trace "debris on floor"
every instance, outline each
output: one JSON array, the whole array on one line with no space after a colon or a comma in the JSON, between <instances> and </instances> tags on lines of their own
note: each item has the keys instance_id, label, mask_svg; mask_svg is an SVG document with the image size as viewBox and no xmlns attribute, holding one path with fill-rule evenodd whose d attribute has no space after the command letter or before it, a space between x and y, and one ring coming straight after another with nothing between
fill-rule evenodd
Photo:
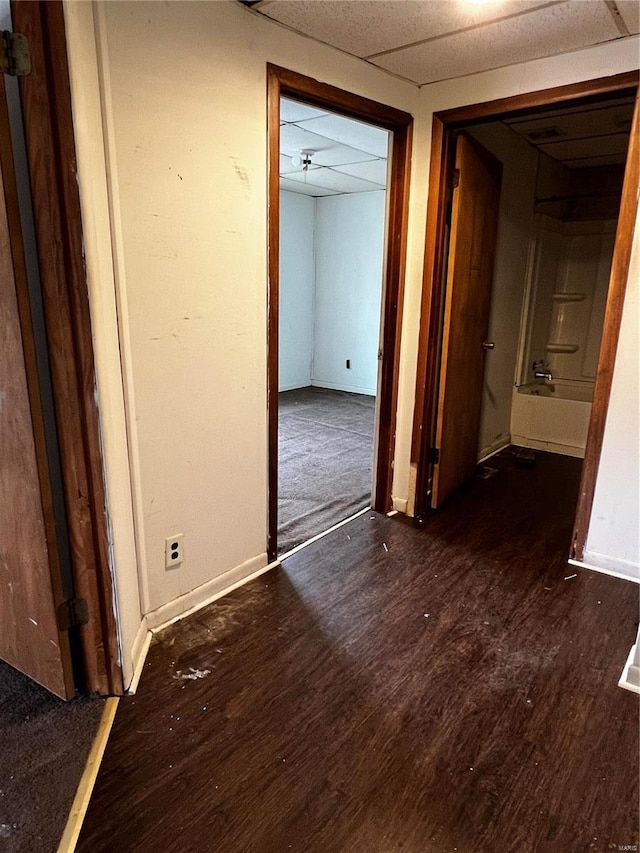
<instances>
[{"instance_id":1,"label":"debris on floor","mask_svg":"<svg viewBox=\"0 0 640 853\"><path fill-rule=\"evenodd\" d=\"M498 470L499 469L487 466L482 466L478 471L478 477L482 479L488 479L492 477L498 473Z\"/></svg>"},{"instance_id":2,"label":"debris on floor","mask_svg":"<svg viewBox=\"0 0 640 853\"><path fill-rule=\"evenodd\" d=\"M536 455L535 451L529 448L520 447L515 454L515 461L517 466L522 467L532 467L536 461Z\"/></svg>"},{"instance_id":3,"label":"debris on floor","mask_svg":"<svg viewBox=\"0 0 640 853\"><path fill-rule=\"evenodd\" d=\"M175 680L196 680L201 679L210 674L210 670L207 669L203 670L190 667L187 671L183 672L179 669L173 677Z\"/></svg>"}]
</instances>

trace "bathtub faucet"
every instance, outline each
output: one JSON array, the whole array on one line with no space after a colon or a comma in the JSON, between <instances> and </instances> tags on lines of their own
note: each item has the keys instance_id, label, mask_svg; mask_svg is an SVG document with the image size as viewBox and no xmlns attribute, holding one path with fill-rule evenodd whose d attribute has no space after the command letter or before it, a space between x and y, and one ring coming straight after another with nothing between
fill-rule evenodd
<instances>
[{"instance_id":1,"label":"bathtub faucet","mask_svg":"<svg viewBox=\"0 0 640 853\"><path fill-rule=\"evenodd\" d=\"M532 364L535 379L541 379L549 382L553 381L553 377L550 369L544 367L544 363L541 361L536 361Z\"/></svg>"}]
</instances>

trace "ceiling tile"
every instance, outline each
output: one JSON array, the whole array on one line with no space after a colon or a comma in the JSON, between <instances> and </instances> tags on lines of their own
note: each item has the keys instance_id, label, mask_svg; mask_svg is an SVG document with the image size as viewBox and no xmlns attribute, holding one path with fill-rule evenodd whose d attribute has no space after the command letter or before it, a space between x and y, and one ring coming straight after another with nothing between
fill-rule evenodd
<instances>
[{"instance_id":1,"label":"ceiling tile","mask_svg":"<svg viewBox=\"0 0 640 853\"><path fill-rule=\"evenodd\" d=\"M339 192L330 189L318 187L310 184L306 184L290 180L286 178L280 178L280 189L282 190L315 197L335 195L341 194Z\"/></svg>"},{"instance_id":2,"label":"ceiling tile","mask_svg":"<svg viewBox=\"0 0 640 853\"><path fill-rule=\"evenodd\" d=\"M334 114L328 114L321 117L299 123L299 126L316 134L327 137L352 148L364 151L373 156L386 158L388 153L389 132L380 128Z\"/></svg>"},{"instance_id":3,"label":"ceiling tile","mask_svg":"<svg viewBox=\"0 0 640 853\"><path fill-rule=\"evenodd\" d=\"M567 168L574 169L596 166L617 165L624 165L626 159L623 154L615 154L598 157L590 158L583 158L566 162L564 164Z\"/></svg>"},{"instance_id":4,"label":"ceiling tile","mask_svg":"<svg viewBox=\"0 0 640 853\"><path fill-rule=\"evenodd\" d=\"M539 145L539 149L555 159L563 161L594 157L602 155L625 154L628 146L628 134L618 134L609 136L571 140Z\"/></svg>"},{"instance_id":5,"label":"ceiling tile","mask_svg":"<svg viewBox=\"0 0 640 853\"><path fill-rule=\"evenodd\" d=\"M528 9L548 4L549 0L507 0L484 3L460 2L456 0L409 0L385 2L381 0L295 0L276 0L258 8L259 12L317 40L325 42L357 56L364 57L457 30L522 12Z\"/></svg>"},{"instance_id":6,"label":"ceiling tile","mask_svg":"<svg viewBox=\"0 0 640 853\"><path fill-rule=\"evenodd\" d=\"M314 186L334 190L343 193L352 193L373 191L383 189L381 186L352 176L337 172L327 168L322 168L311 173L307 173L306 178L306 183L313 183ZM297 173L286 176L288 181L295 181L301 183L305 183L305 175L301 173Z\"/></svg>"},{"instance_id":7,"label":"ceiling tile","mask_svg":"<svg viewBox=\"0 0 640 853\"><path fill-rule=\"evenodd\" d=\"M629 32L637 35L640 31L640 3L636 0L616 0L616 5Z\"/></svg>"},{"instance_id":8,"label":"ceiling tile","mask_svg":"<svg viewBox=\"0 0 640 853\"><path fill-rule=\"evenodd\" d=\"M366 162L334 167L334 170L378 184L382 187L386 187L387 177L387 161L382 159L377 159Z\"/></svg>"},{"instance_id":9,"label":"ceiling tile","mask_svg":"<svg viewBox=\"0 0 640 853\"><path fill-rule=\"evenodd\" d=\"M282 125L280 131L280 144L281 152L291 157L303 150L313 151L313 164L327 166L342 165L353 162L361 162L371 159L371 153L357 150L337 143L333 140L314 134L295 125Z\"/></svg>"},{"instance_id":10,"label":"ceiling tile","mask_svg":"<svg viewBox=\"0 0 640 853\"><path fill-rule=\"evenodd\" d=\"M600 107L595 105L578 113L549 113L534 119L520 119L507 122L511 128L536 144L554 140L582 138L588 136L611 134L628 131L631 125L633 109L633 101L615 106Z\"/></svg>"},{"instance_id":11,"label":"ceiling tile","mask_svg":"<svg viewBox=\"0 0 640 853\"><path fill-rule=\"evenodd\" d=\"M280 105L280 118L281 122L296 122L302 120L315 118L326 115L326 111L321 110L286 98L281 98Z\"/></svg>"},{"instance_id":12,"label":"ceiling tile","mask_svg":"<svg viewBox=\"0 0 640 853\"><path fill-rule=\"evenodd\" d=\"M479 29L457 34L381 56L372 61L381 67L420 84L461 76L555 54L617 38L620 34L605 4L594 0L572 0L534 10L519 16L484 26Z\"/></svg>"}]
</instances>

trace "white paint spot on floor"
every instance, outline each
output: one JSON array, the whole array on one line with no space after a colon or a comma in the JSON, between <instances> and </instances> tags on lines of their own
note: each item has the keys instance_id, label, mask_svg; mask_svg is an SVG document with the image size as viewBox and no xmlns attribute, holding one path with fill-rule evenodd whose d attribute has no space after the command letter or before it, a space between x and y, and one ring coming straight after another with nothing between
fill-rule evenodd
<instances>
[{"instance_id":1,"label":"white paint spot on floor","mask_svg":"<svg viewBox=\"0 0 640 853\"><path fill-rule=\"evenodd\" d=\"M30 617L29 616L29 621L36 626L38 626L38 622L32 618Z\"/></svg>"}]
</instances>

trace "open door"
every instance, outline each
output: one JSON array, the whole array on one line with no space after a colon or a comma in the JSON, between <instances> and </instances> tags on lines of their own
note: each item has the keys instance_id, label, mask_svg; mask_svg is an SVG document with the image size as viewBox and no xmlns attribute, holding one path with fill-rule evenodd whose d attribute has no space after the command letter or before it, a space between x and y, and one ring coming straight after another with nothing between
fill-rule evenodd
<instances>
[{"instance_id":1,"label":"open door","mask_svg":"<svg viewBox=\"0 0 640 853\"><path fill-rule=\"evenodd\" d=\"M2 498L0 517L0 658L62 698L69 698L75 693L68 634L58 628L57 607L64 601L57 548L35 353L13 162L4 85L0 85L0 282L0 494Z\"/></svg>"},{"instance_id":2,"label":"open door","mask_svg":"<svg viewBox=\"0 0 640 853\"><path fill-rule=\"evenodd\" d=\"M472 477L477 463L478 433L482 401L484 371L486 352L494 346L487 341L500 197L502 164L470 137L461 133L457 140L456 155L457 185L454 189L446 293L436 432L437 459L434 470L432 506L437 508L454 492Z\"/></svg>"}]
</instances>

